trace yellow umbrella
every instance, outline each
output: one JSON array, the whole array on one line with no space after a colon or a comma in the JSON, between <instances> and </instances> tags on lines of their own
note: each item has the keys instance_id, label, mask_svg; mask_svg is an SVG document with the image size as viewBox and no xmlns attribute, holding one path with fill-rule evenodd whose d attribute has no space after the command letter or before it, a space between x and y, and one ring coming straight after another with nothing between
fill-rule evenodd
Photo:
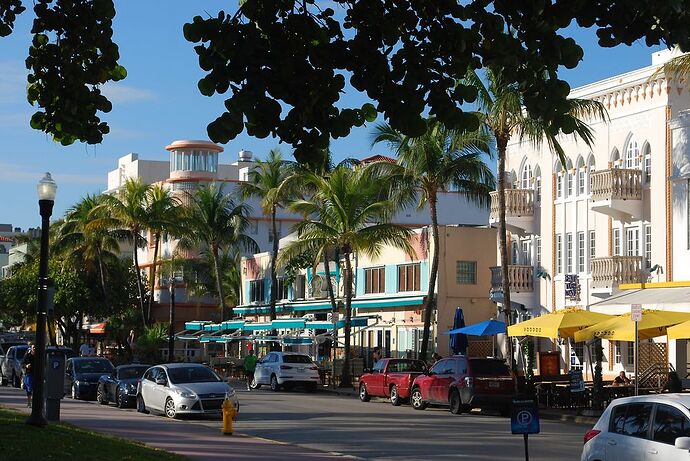
<instances>
[{"instance_id":1,"label":"yellow umbrella","mask_svg":"<svg viewBox=\"0 0 690 461\"><path fill-rule=\"evenodd\" d=\"M630 341L635 341L635 322L632 320L630 312L596 324L575 333L575 342L585 341L595 338L599 338L611 340ZM638 323L638 331L639 339L647 339L659 336L665 335L667 327L678 324L685 321L690 320L690 313L669 311L651 310L643 310L642 314L642 318Z\"/></svg>"},{"instance_id":2,"label":"yellow umbrella","mask_svg":"<svg viewBox=\"0 0 690 461\"><path fill-rule=\"evenodd\" d=\"M569 308L545 314L540 316L508 327L508 336L530 336L550 338L567 338L572 337L577 331L597 323L611 318L610 315L574 308Z\"/></svg>"},{"instance_id":3,"label":"yellow umbrella","mask_svg":"<svg viewBox=\"0 0 690 461\"><path fill-rule=\"evenodd\" d=\"M690 338L690 320L667 328L667 334L669 339L686 339Z\"/></svg>"}]
</instances>

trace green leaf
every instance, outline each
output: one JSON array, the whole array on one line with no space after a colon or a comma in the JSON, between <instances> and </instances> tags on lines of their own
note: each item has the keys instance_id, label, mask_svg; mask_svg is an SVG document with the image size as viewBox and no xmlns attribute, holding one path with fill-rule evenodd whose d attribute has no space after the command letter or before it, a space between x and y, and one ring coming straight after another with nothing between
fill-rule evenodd
<instances>
[{"instance_id":1,"label":"green leaf","mask_svg":"<svg viewBox=\"0 0 690 461\"><path fill-rule=\"evenodd\" d=\"M365 103L361 108L362 114L363 112L364 117L367 122L371 123L375 121L378 115L376 108L373 104L369 103Z\"/></svg>"}]
</instances>

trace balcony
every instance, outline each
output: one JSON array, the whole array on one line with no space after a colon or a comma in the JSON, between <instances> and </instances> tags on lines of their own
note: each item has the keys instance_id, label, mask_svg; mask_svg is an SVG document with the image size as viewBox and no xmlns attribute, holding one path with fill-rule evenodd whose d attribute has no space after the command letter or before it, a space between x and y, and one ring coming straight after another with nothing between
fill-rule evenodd
<instances>
[{"instance_id":1,"label":"balcony","mask_svg":"<svg viewBox=\"0 0 690 461\"><path fill-rule=\"evenodd\" d=\"M643 281L643 270L642 272L643 258L640 256L611 256L613 257L594 258L592 261L592 286L593 292L609 294L621 284L632 283L639 283Z\"/></svg>"},{"instance_id":2,"label":"balcony","mask_svg":"<svg viewBox=\"0 0 690 461\"><path fill-rule=\"evenodd\" d=\"M516 233L521 235L534 233L535 228L534 209L534 191L530 189L505 189L506 211L506 228L512 233ZM497 226L499 221L498 190L491 193L490 224Z\"/></svg>"},{"instance_id":3,"label":"balcony","mask_svg":"<svg viewBox=\"0 0 690 461\"><path fill-rule=\"evenodd\" d=\"M534 268L530 265L508 265L508 274L511 293L532 293L534 290ZM501 266L490 267L491 273L491 289L494 291L502 291L502 282L503 280Z\"/></svg>"},{"instance_id":4,"label":"balcony","mask_svg":"<svg viewBox=\"0 0 690 461\"><path fill-rule=\"evenodd\" d=\"M591 176L592 210L608 215L615 219L626 222L633 220L642 219L642 171L637 169L610 169L602 171L594 171Z\"/></svg>"}]
</instances>

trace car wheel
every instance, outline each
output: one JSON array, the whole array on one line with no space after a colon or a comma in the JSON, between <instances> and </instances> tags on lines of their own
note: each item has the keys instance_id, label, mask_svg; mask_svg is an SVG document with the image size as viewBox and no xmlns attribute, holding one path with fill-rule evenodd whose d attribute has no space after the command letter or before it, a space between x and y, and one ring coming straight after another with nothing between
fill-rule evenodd
<instances>
[{"instance_id":1,"label":"car wheel","mask_svg":"<svg viewBox=\"0 0 690 461\"><path fill-rule=\"evenodd\" d=\"M397 385L393 385L390 390L390 401L393 406L400 406L402 402L402 399L400 398L398 390Z\"/></svg>"},{"instance_id":2,"label":"car wheel","mask_svg":"<svg viewBox=\"0 0 690 461\"><path fill-rule=\"evenodd\" d=\"M141 394L139 394L136 401L137 405L137 412L145 414L148 414L148 410L146 408L145 402Z\"/></svg>"},{"instance_id":3,"label":"car wheel","mask_svg":"<svg viewBox=\"0 0 690 461\"><path fill-rule=\"evenodd\" d=\"M421 391L419 387L415 387L412 391L410 399L412 407L417 410L423 410L427 408L427 403L423 399Z\"/></svg>"},{"instance_id":4,"label":"car wheel","mask_svg":"<svg viewBox=\"0 0 690 461\"><path fill-rule=\"evenodd\" d=\"M123 408L123 400L121 394L121 388L117 387L115 393L115 402L116 407L121 408Z\"/></svg>"},{"instance_id":5,"label":"car wheel","mask_svg":"<svg viewBox=\"0 0 690 461\"><path fill-rule=\"evenodd\" d=\"M165 402L165 408L164 406L165 414L168 418L175 419L177 416L176 410L174 402L172 398L167 398Z\"/></svg>"},{"instance_id":6,"label":"car wheel","mask_svg":"<svg viewBox=\"0 0 690 461\"><path fill-rule=\"evenodd\" d=\"M258 389L262 386L261 385L255 376L252 380L252 381L250 384L250 388L253 389Z\"/></svg>"},{"instance_id":7,"label":"car wheel","mask_svg":"<svg viewBox=\"0 0 690 461\"><path fill-rule=\"evenodd\" d=\"M76 400L79 399L79 394L78 389L76 384L72 384L71 391L71 395L72 399Z\"/></svg>"},{"instance_id":8,"label":"car wheel","mask_svg":"<svg viewBox=\"0 0 690 461\"><path fill-rule=\"evenodd\" d=\"M107 405L108 401L105 394L105 390L102 386L98 386L97 390L97 394L96 398L98 403L102 405Z\"/></svg>"},{"instance_id":9,"label":"car wheel","mask_svg":"<svg viewBox=\"0 0 690 461\"><path fill-rule=\"evenodd\" d=\"M361 383L359 389L359 397L362 402L369 402L370 400L370 396L367 391L365 383Z\"/></svg>"},{"instance_id":10,"label":"car wheel","mask_svg":"<svg viewBox=\"0 0 690 461\"><path fill-rule=\"evenodd\" d=\"M271 390L275 392L279 390L280 389L280 385L278 383L276 375L272 375L270 379L270 386Z\"/></svg>"},{"instance_id":11,"label":"car wheel","mask_svg":"<svg viewBox=\"0 0 690 461\"><path fill-rule=\"evenodd\" d=\"M12 386L16 388L20 388L21 384L19 377L13 371L11 379L12 385Z\"/></svg>"},{"instance_id":12,"label":"car wheel","mask_svg":"<svg viewBox=\"0 0 690 461\"><path fill-rule=\"evenodd\" d=\"M457 415L462 413L463 407L459 393L457 390L452 390L449 401L450 405L450 412Z\"/></svg>"},{"instance_id":13,"label":"car wheel","mask_svg":"<svg viewBox=\"0 0 690 461\"><path fill-rule=\"evenodd\" d=\"M7 378L6 380L4 376L5 375L0 374L0 385L5 386L7 386L8 382Z\"/></svg>"}]
</instances>

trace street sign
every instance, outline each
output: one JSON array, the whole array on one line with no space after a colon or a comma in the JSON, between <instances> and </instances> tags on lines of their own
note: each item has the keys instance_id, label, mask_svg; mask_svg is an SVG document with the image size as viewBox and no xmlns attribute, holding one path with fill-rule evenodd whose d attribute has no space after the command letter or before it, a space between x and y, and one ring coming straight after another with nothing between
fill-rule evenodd
<instances>
[{"instance_id":1,"label":"street sign","mask_svg":"<svg viewBox=\"0 0 690 461\"><path fill-rule=\"evenodd\" d=\"M585 383L583 377L582 370L570 370L569 372L570 388L571 392L577 393L578 392L585 392Z\"/></svg>"},{"instance_id":2,"label":"street sign","mask_svg":"<svg viewBox=\"0 0 690 461\"><path fill-rule=\"evenodd\" d=\"M533 400L513 400L513 407L511 421L511 428L512 434L538 434L540 431L540 426L537 406Z\"/></svg>"},{"instance_id":3,"label":"street sign","mask_svg":"<svg viewBox=\"0 0 690 461\"><path fill-rule=\"evenodd\" d=\"M638 322L642 320L642 308L641 304L632 304L631 307L631 319L636 322Z\"/></svg>"}]
</instances>

